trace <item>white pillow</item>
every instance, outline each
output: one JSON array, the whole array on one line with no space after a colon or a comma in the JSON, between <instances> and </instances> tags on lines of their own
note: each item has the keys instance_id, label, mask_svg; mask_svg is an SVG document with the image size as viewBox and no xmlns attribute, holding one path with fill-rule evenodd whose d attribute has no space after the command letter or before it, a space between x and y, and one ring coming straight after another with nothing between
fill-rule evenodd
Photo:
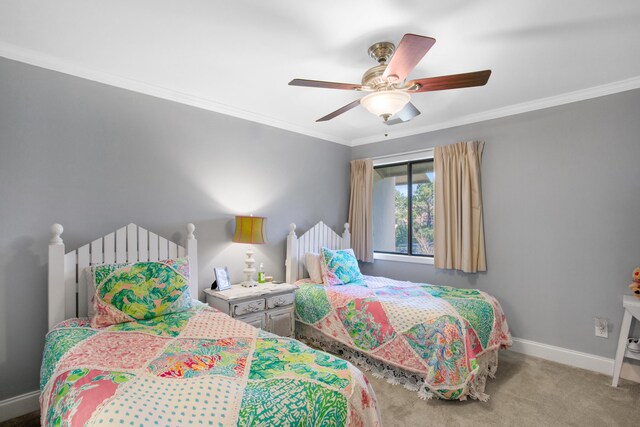
<instances>
[{"instance_id":1,"label":"white pillow","mask_svg":"<svg viewBox=\"0 0 640 427\"><path fill-rule=\"evenodd\" d=\"M307 252L305 255L304 263L307 270L309 274L311 280L316 283L323 283L322 276L320 257L319 253Z\"/></svg>"}]
</instances>

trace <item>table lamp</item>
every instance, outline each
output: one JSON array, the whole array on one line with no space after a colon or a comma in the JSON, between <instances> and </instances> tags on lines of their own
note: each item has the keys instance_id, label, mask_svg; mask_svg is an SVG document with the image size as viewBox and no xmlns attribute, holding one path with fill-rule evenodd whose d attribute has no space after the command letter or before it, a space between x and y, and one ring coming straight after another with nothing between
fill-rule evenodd
<instances>
[{"instance_id":1,"label":"table lamp","mask_svg":"<svg viewBox=\"0 0 640 427\"><path fill-rule=\"evenodd\" d=\"M262 244L266 243L266 217L242 216L236 216L235 223L235 230L232 242L239 243L249 244L249 248L246 252L246 260L245 258L246 267L243 271L246 279L240 284L245 287L252 287L258 284L253 278L255 271L254 265L255 261L253 257L254 252L251 245L256 244Z\"/></svg>"}]
</instances>

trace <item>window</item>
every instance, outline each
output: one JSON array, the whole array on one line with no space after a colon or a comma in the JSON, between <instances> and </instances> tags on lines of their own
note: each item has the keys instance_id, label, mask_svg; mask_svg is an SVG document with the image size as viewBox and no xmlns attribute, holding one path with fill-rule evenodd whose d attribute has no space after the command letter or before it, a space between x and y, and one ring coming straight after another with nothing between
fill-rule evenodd
<instances>
[{"instance_id":1,"label":"window","mask_svg":"<svg viewBox=\"0 0 640 427\"><path fill-rule=\"evenodd\" d=\"M405 255L423 257L433 257L434 252L433 243L434 208L434 171L432 158L380 166L374 166L373 201L373 235L374 253Z\"/></svg>"}]
</instances>

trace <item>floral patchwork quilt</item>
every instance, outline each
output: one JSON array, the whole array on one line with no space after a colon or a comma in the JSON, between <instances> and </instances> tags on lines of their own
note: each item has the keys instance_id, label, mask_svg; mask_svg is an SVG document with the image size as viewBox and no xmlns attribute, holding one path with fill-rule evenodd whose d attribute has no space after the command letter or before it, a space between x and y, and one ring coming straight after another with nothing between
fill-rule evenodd
<instances>
[{"instance_id":1,"label":"floral patchwork quilt","mask_svg":"<svg viewBox=\"0 0 640 427\"><path fill-rule=\"evenodd\" d=\"M340 286L326 286L303 280L298 282L299 288L296 294L296 319L331 339L385 363L420 376L431 393L443 399L460 399L469 394L470 384L479 373L478 359L483 353L511 345L511 338L505 316L497 300L487 293L476 290L398 281L382 277L364 276L364 281Z\"/></svg>"},{"instance_id":2,"label":"floral patchwork quilt","mask_svg":"<svg viewBox=\"0 0 640 427\"><path fill-rule=\"evenodd\" d=\"M41 423L48 426L82 426L145 425L179 426L192 425L225 426L344 426L379 426L380 420L374 393L363 373L346 361L309 347L293 339L280 337L257 329L208 307L198 305L195 309L145 320L123 323L100 329L92 328L88 319L70 319L59 324L47 334L41 372Z\"/></svg>"}]
</instances>

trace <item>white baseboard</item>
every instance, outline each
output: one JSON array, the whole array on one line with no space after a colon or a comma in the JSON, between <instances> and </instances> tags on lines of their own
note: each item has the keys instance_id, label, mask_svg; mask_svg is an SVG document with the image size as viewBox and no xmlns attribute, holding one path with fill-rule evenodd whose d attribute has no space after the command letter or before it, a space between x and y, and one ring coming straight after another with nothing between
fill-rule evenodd
<instances>
[{"instance_id":1,"label":"white baseboard","mask_svg":"<svg viewBox=\"0 0 640 427\"><path fill-rule=\"evenodd\" d=\"M34 411L39 408L39 401L40 391L35 391L33 392L27 393L4 400L0 401L0 422L2 422Z\"/></svg>"},{"instance_id":2,"label":"white baseboard","mask_svg":"<svg viewBox=\"0 0 640 427\"><path fill-rule=\"evenodd\" d=\"M594 355L528 340L517 338L513 338L513 344L511 350L524 354L567 365L600 373L611 376L613 372L614 359ZM640 366L627 363L623 363L621 377L633 381L640 383Z\"/></svg>"}]
</instances>

